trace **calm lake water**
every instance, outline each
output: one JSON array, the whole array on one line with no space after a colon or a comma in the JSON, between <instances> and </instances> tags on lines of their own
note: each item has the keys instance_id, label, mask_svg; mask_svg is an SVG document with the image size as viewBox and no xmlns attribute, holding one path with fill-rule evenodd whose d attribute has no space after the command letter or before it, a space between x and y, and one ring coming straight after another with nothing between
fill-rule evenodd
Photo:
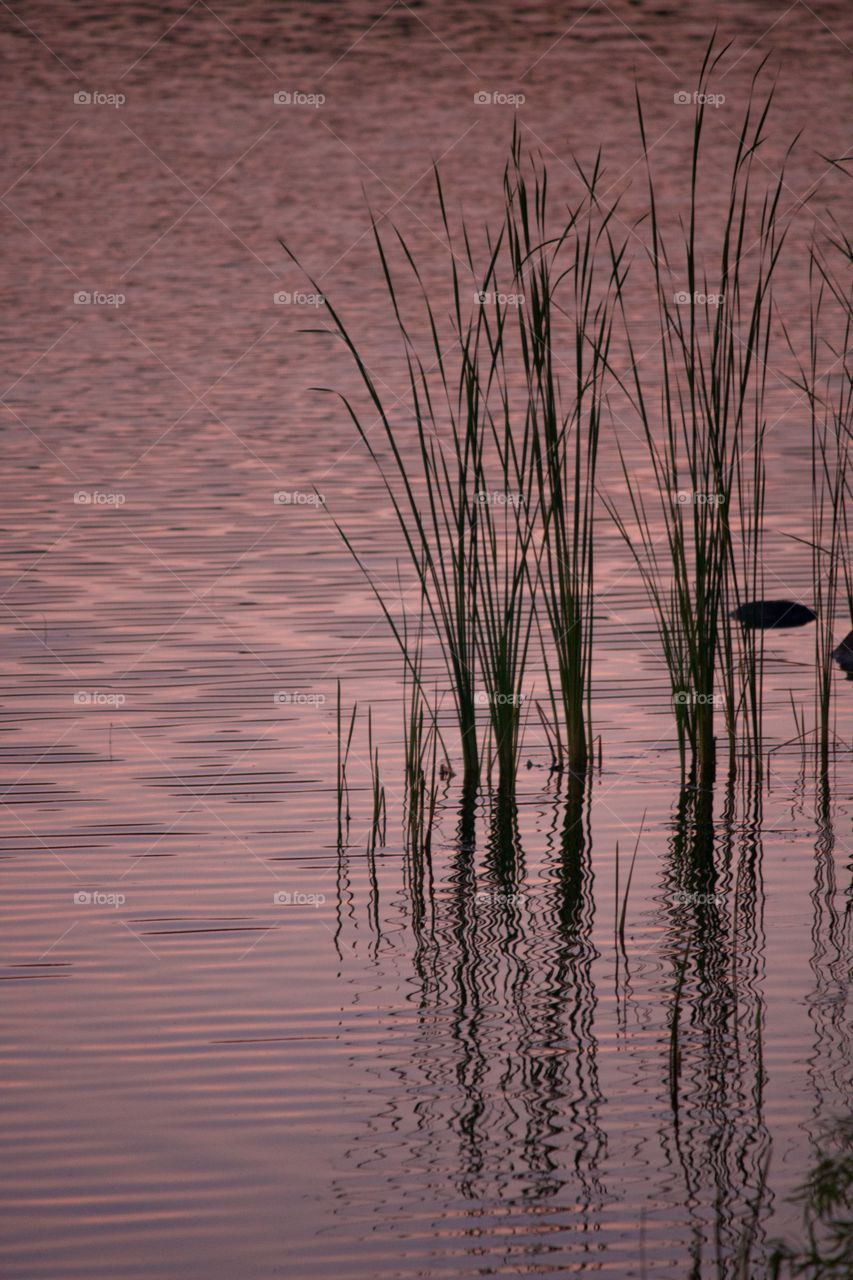
<instances>
[{"instance_id":1,"label":"calm lake water","mask_svg":"<svg viewBox=\"0 0 853 1280\"><path fill-rule=\"evenodd\" d=\"M708 173L724 173L753 72L765 53L781 76L765 152L768 181L800 128L784 191L791 210L803 204L777 284L777 307L796 342L807 332L801 250L850 213L845 179L825 161L849 150L851 11L839 2L476 4L92 4L6 5L2 14L5 279L2 768L5 828L0 850L3 1080L0 1273L9 1280L240 1280L601 1273L612 1277L764 1277L772 1238L801 1238L800 1210L790 1200L850 1104L851 685L838 673L838 750L825 786L797 744L791 702L812 715L814 629L767 634L768 779L755 792L718 785L710 817L681 789L668 680L641 583L604 515L598 542L594 715L603 761L580 798L547 772L544 745L532 730L510 838L484 796L469 814L453 781L443 788L430 883L414 885L402 845L401 669L389 630L325 511L304 501L276 505L274 493L322 494L375 570L393 580L400 545L381 485L340 405L310 387L355 385L322 311L277 241L285 238L356 329L379 373L401 394L396 348L366 208L409 236L437 289L443 262L430 165L439 158L452 203L480 223L499 212L501 174L515 118L524 144L548 161L555 202L579 198L572 157L588 165L600 144L638 260L645 189L634 110L634 77L641 87L667 218L679 216L692 112L673 98L692 89L713 24L734 43L715 79L724 101L708 113ZM807 418L780 340L768 374L766 595L810 602ZM351 841L339 855L335 827L336 680L348 705L372 706L389 808L387 846L367 856L366 729L356 730ZM625 409L605 426L600 483L619 500L618 439L642 484L651 472ZM616 842L625 862L640 835L622 956L614 941ZM669 1096L668 1063L676 1003L683 1055L677 1107ZM631 303L642 348L654 346L657 324L639 289ZM710 235L725 184L711 181L701 195ZM524 102L475 103L475 94L523 95Z\"/></svg>"}]
</instances>

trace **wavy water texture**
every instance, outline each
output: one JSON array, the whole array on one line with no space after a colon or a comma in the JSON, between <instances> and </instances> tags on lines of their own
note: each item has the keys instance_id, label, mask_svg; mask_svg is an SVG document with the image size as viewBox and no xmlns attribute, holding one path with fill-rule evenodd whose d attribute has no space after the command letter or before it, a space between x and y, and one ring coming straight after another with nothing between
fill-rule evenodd
<instances>
[{"instance_id":1,"label":"wavy water texture","mask_svg":"<svg viewBox=\"0 0 853 1280\"><path fill-rule=\"evenodd\" d=\"M674 96L691 92L714 22L733 44L715 87L726 101L708 110L707 173L723 172L753 72L766 53L780 78L764 158L772 172L801 128L786 170L785 213L797 213L774 293L792 345L808 342L808 305L799 257L849 209L849 180L829 162L848 153L850 13L842 3L431 4L97 3L2 6L5 278L4 470L0 893L0 1063L9 1104L0 1123L0 1273L11 1280L366 1280L378 1277L588 1274L764 1280L774 1237L797 1241L801 1215L790 1201L850 1098L851 684L836 672L836 732L828 774L815 784L814 753L797 742L791 703L811 724L815 647L811 628L764 633L766 773L697 793L681 782L669 679L641 580L603 506L597 522L591 764L585 782L554 773L532 704L548 692L532 659L517 796L494 801L442 775L431 851L408 849L403 818L402 669L394 639L327 513L339 519L373 573L394 591L402 552L393 510L346 414L312 385L354 392L355 377L318 301L278 244L291 244L358 335L412 457L398 349L370 234L369 204L391 243L398 221L433 287L446 280L430 163L440 159L445 192L476 226L501 216L501 178L515 119L525 148L547 163L553 205L579 200L578 172L604 147L604 177L638 262L630 299L634 345L654 370L657 317L644 290L644 189L633 89L641 89L662 217L677 227L693 116ZM767 596L813 604L808 419L780 341L766 382L764 574ZM654 484L640 423L614 387L602 427L597 479L604 496L625 499L617 440L638 486ZM336 688L361 708L349 763L350 827L336 847ZM371 848L366 707L370 706L388 812L386 844ZM708 239L726 195L709 180L700 197ZM437 646L425 645L424 687L444 679ZM524 95L525 102L476 103L475 94Z\"/></svg>"}]
</instances>

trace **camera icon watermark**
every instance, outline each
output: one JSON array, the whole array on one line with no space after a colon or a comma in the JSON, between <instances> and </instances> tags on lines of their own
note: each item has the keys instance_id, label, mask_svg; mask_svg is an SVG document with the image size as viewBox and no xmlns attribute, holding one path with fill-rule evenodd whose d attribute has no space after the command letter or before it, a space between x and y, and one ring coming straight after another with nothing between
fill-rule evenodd
<instances>
[{"instance_id":1,"label":"camera icon watermark","mask_svg":"<svg viewBox=\"0 0 853 1280\"><path fill-rule=\"evenodd\" d=\"M126 695L119 693L110 693L98 690L89 691L85 690L77 690L73 696L73 703L77 706L86 706L120 708L126 704Z\"/></svg>"},{"instance_id":2,"label":"camera icon watermark","mask_svg":"<svg viewBox=\"0 0 853 1280\"><path fill-rule=\"evenodd\" d=\"M326 897L323 893L287 891L280 891L273 894L273 904L279 906L313 906L315 909L325 903Z\"/></svg>"},{"instance_id":3,"label":"camera icon watermark","mask_svg":"<svg viewBox=\"0 0 853 1280\"><path fill-rule=\"evenodd\" d=\"M77 505L87 505L121 507L126 503L126 496L122 493L115 493L92 490L79 490L74 493L73 501Z\"/></svg>"},{"instance_id":4,"label":"camera icon watermark","mask_svg":"<svg viewBox=\"0 0 853 1280\"><path fill-rule=\"evenodd\" d=\"M326 96L321 93L305 93L298 91L283 91L273 93L273 103L278 106L305 106L317 109L326 103Z\"/></svg>"},{"instance_id":5,"label":"camera icon watermark","mask_svg":"<svg viewBox=\"0 0 853 1280\"><path fill-rule=\"evenodd\" d=\"M685 491L681 490L674 493L675 502L679 505L714 506L722 506L725 502L725 494L699 491Z\"/></svg>"},{"instance_id":6,"label":"camera icon watermark","mask_svg":"<svg viewBox=\"0 0 853 1280\"><path fill-rule=\"evenodd\" d=\"M302 491L278 491L273 494L273 501L274 505L303 506L318 508L325 505L325 499L324 495Z\"/></svg>"},{"instance_id":7,"label":"camera icon watermark","mask_svg":"<svg viewBox=\"0 0 853 1280\"><path fill-rule=\"evenodd\" d=\"M525 296L521 293L507 293L479 290L474 292L474 302L484 305L499 305L521 307L525 302Z\"/></svg>"},{"instance_id":8,"label":"camera icon watermark","mask_svg":"<svg viewBox=\"0 0 853 1280\"><path fill-rule=\"evenodd\" d=\"M701 705L711 705L715 707L722 707L725 703L724 695L720 693L702 694L686 689L681 689L673 693L672 701L676 706Z\"/></svg>"},{"instance_id":9,"label":"camera icon watermark","mask_svg":"<svg viewBox=\"0 0 853 1280\"><path fill-rule=\"evenodd\" d=\"M76 291L73 296L74 305L83 305L121 307L126 301L126 296L122 293L106 293L98 291Z\"/></svg>"},{"instance_id":10,"label":"camera icon watermark","mask_svg":"<svg viewBox=\"0 0 853 1280\"><path fill-rule=\"evenodd\" d=\"M498 906L508 906L519 907L527 904L528 895L522 892L510 892L495 890L480 890L475 892L474 897L475 902L483 904Z\"/></svg>"},{"instance_id":11,"label":"camera icon watermark","mask_svg":"<svg viewBox=\"0 0 853 1280\"><path fill-rule=\"evenodd\" d=\"M670 901L678 905L709 905L724 906L726 901L726 894L719 892L699 892L677 891L669 895Z\"/></svg>"},{"instance_id":12,"label":"camera icon watermark","mask_svg":"<svg viewBox=\"0 0 853 1280\"><path fill-rule=\"evenodd\" d=\"M326 701L325 693L307 693L299 691L280 690L273 693L273 703L277 706L311 706L318 707L324 705Z\"/></svg>"},{"instance_id":13,"label":"camera icon watermark","mask_svg":"<svg viewBox=\"0 0 853 1280\"><path fill-rule=\"evenodd\" d=\"M288 305L321 307L325 304L325 295L314 293L278 291L273 294L273 300L276 305Z\"/></svg>"},{"instance_id":14,"label":"camera icon watermark","mask_svg":"<svg viewBox=\"0 0 853 1280\"><path fill-rule=\"evenodd\" d=\"M677 105L707 105L716 109L725 104L727 98L722 94L708 94L697 92L677 91L673 96L673 102Z\"/></svg>"},{"instance_id":15,"label":"camera icon watermark","mask_svg":"<svg viewBox=\"0 0 853 1280\"><path fill-rule=\"evenodd\" d=\"M525 502L523 494L506 491L496 491L478 490L474 495L474 500L479 506L510 507L517 509L523 506Z\"/></svg>"},{"instance_id":16,"label":"camera icon watermark","mask_svg":"<svg viewBox=\"0 0 853 1280\"><path fill-rule=\"evenodd\" d=\"M517 108L526 102L526 96L522 93L507 93L499 91L479 91L474 93L473 98L474 105L509 105Z\"/></svg>"},{"instance_id":17,"label":"camera icon watermark","mask_svg":"<svg viewBox=\"0 0 853 1280\"><path fill-rule=\"evenodd\" d=\"M717 307L723 304L725 300L725 294L708 294L697 292L691 293L683 290L675 293L673 299L676 305L689 305L692 303L696 305Z\"/></svg>"},{"instance_id":18,"label":"camera icon watermark","mask_svg":"<svg viewBox=\"0 0 853 1280\"><path fill-rule=\"evenodd\" d=\"M112 893L97 891L76 891L73 896L74 905L86 906L109 907L113 909L117 909L125 904L127 900L126 895L121 893Z\"/></svg>"},{"instance_id":19,"label":"camera icon watermark","mask_svg":"<svg viewBox=\"0 0 853 1280\"><path fill-rule=\"evenodd\" d=\"M121 93L105 93L98 91L89 91L79 90L74 93L74 104L79 105L111 106L116 109L124 105L127 100L125 95Z\"/></svg>"},{"instance_id":20,"label":"camera icon watermark","mask_svg":"<svg viewBox=\"0 0 853 1280\"><path fill-rule=\"evenodd\" d=\"M505 705L522 706L526 699L526 695L522 693L495 693L490 695L487 690L480 690L475 692L473 700L476 706L501 706Z\"/></svg>"}]
</instances>

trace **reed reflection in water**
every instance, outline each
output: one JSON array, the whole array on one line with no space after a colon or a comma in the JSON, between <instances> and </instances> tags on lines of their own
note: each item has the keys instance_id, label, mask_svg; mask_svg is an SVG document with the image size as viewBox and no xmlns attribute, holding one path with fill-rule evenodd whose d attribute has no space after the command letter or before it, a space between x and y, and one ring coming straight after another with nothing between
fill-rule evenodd
<instances>
[{"instance_id":1,"label":"reed reflection in water","mask_svg":"<svg viewBox=\"0 0 853 1280\"><path fill-rule=\"evenodd\" d=\"M441 885L426 866L393 905L393 924L372 940L375 965L406 982L408 1050L390 1033L371 1072L375 1114L353 1137L348 1160L360 1172L358 1197L349 1178L336 1181L337 1210L347 1218L371 1206L362 1228L374 1247L393 1223L399 1251L430 1257L438 1270L453 1256L473 1263L482 1247L490 1265L538 1275L604 1264L619 1274L654 1275L671 1266L681 1276L737 1278L767 1274L775 1198L771 1132L765 1113L765 907L762 787L732 782L719 792L716 817L713 792L687 787L677 794L653 903L643 922L654 943L637 952L631 925L623 939L596 905L590 817L595 784L570 778L550 811L542 858L533 868L525 857L515 801L498 798L485 812L463 803ZM824 940L815 956L815 1053L810 1068L815 1094L814 1133L825 1119L819 1072L829 1072L825 1107L837 1107L850 1061L842 943L833 926L818 918L813 936ZM604 1242L617 1217L627 1162L631 1179L647 1177L643 1206L629 1240ZM603 1041L646 1119L642 1127L621 1099L608 1099L599 1068ZM827 911L827 849L816 863L815 911ZM399 940L408 926L416 939L409 970Z\"/></svg>"}]
</instances>

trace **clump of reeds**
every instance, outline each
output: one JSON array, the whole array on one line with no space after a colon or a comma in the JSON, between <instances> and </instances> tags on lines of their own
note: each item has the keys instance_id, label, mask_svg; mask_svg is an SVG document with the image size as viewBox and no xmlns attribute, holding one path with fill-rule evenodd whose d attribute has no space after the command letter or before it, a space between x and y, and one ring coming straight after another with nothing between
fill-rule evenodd
<instances>
[{"instance_id":1,"label":"clump of reeds","mask_svg":"<svg viewBox=\"0 0 853 1280\"><path fill-rule=\"evenodd\" d=\"M447 259L446 294L436 302L404 237L396 231L397 263L374 220L372 228L391 314L401 342L412 428L408 438L392 415L353 335L332 302L325 309L353 359L368 400L367 412L343 395L341 400L380 475L445 661L458 727L464 786L478 783L484 762L496 764L500 789L511 792L517 775L522 726L523 684L538 593L543 600L559 674L559 696L569 765L582 770L587 761L589 680L591 660L595 475L609 344L621 257L605 255L605 283L599 287L596 263L610 217L596 197L601 162L584 178L588 194L551 235L548 228L546 172L535 166L529 188L517 133L504 175L505 221L495 235L486 228L483 261L475 254L473 232L464 220L455 236L438 172L435 181ZM359 556L345 530L337 527L367 577L413 675L413 659L389 596ZM559 286L568 277L573 283L569 302L573 310L565 360L555 355ZM477 708L487 706L490 746L484 754L478 736ZM571 390L564 408L559 369L563 366ZM410 292L418 299L419 319L410 317ZM381 426L382 449L370 438L373 425Z\"/></svg>"},{"instance_id":2,"label":"clump of reeds","mask_svg":"<svg viewBox=\"0 0 853 1280\"><path fill-rule=\"evenodd\" d=\"M702 146L710 76L725 50L715 56L711 41L702 66L693 125L688 211L678 262L669 254L662 227L641 104L638 97L639 126L646 162L653 291L660 335L659 402L656 408L628 328L633 403L639 415L657 487L666 551L661 555L645 503L622 460L633 516L633 528L609 505L638 565L654 612L670 676L683 767L689 754L693 772L703 784L711 781L715 767L715 702L722 702L732 770L736 768L736 736L740 723L751 742L751 756L760 759L762 634L734 628L729 615L743 600L760 594L764 482L765 385L771 332L772 280L788 230L778 206L785 183L784 165L775 183L754 191L754 171L773 94L756 103L755 79L736 140L730 171L723 180L728 199L722 215L716 263L707 262L702 245L711 228L702 215L704 206ZM678 290L676 269L684 275Z\"/></svg>"},{"instance_id":3,"label":"clump of reeds","mask_svg":"<svg viewBox=\"0 0 853 1280\"><path fill-rule=\"evenodd\" d=\"M616 249L608 235L618 200L605 207L600 201L601 154L588 174L577 167L587 193L557 232L552 231L548 205L547 169L534 165L530 184L526 181L517 137L506 185L507 231L515 281L526 297L526 307L518 314L519 342L526 384L531 460L541 524L541 549L537 564L537 602L541 600L549 624L551 651L556 659L559 697L569 766L576 771L584 771L590 750L589 709L592 658L596 476L615 305L624 277L624 243ZM555 732L547 735L561 767L562 739L549 675ZM547 672L550 654L543 650Z\"/></svg>"},{"instance_id":4,"label":"clump of reeds","mask_svg":"<svg viewBox=\"0 0 853 1280\"><path fill-rule=\"evenodd\" d=\"M370 440L371 419L345 396L340 398L381 477L443 653L456 713L465 784L479 781L481 764L477 719L478 653L488 652L486 676L502 767L506 767L513 748L513 710L518 704L525 657L523 618L526 559L531 537L524 502L502 507L511 519L509 548L505 529L499 532L490 507L479 495L518 491L517 448L505 417L503 438L510 444L501 450L501 431L490 406L490 395L508 405L501 361L506 306L497 305L490 316L486 299L497 293L495 249L482 275L476 275L467 229L462 229L471 285L463 286L439 176L436 172L438 200L447 240L451 336L444 333L414 257L400 232L396 240L419 297L428 337L419 349L410 333L414 321L403 319L401 289L378 227L372 222L374 238L405 361L416 458L413 466L402 432L385 405L378 386L347 327L330 301L327 313L354 360L369 401L370 413L377 416L388 452L386 460ZM358 556L345 530L339 532L365 572L409 666L412 660L391 603ZM494 445L493 466L487 470L487 446Z\"/></svg>"},{"instance_id":5,"label":"clump of reeds","mask_svg":"<svg viewBox=\"0 0 853 1280\"><path fill-rule=\"evenodd\" d=\"M325 312L356 366L362 395L340 399L381 478L425 617L439 643L453 703L466 794L496 769L499 789L509 795L515 786L524 725L524 684L534 626L545 665L551 714L536 705L555 768L584 773L590 753L596 486L599 447L614 379L636 412L654 477L653 514L621 455L631 512L605 501L637 564L656 622L669 674L683 772L707 788L714 779L720 721L728 744L729 771L761 769L764 632L732 621L740 604L762 598L767 374L771 349L774 278L791 222L782 208L786 164L768 181L762 157L773 92L759 93L757 70L725 174L704 160L710 81L723 55L711 40L699 72L684 216L676 250L668 244L639 94L637 108L647 181L648 258L660 353L651 361L636 352L627 297L626 245L615 234L617 201L605 202L600 154L589 170L577 169L586 194L556 220L549 206L547 168L523 155L517 130L503 177L504 212L499 226L478 238L469 222L451 217L438 171L435 180L445 265L444 282L427 281L406 238L371 225L388 307L404 368L404 419L391 403L350 326L328 299ZM818 598L818 703L822 744L829 741L832 613L843 582L853 607L844 504L851 419L850 379L838 379L829 408L818 391L814 351L801 369L812 412L813 480L820 491L812 530ZM391 595L338 524L344 541L365 574L403 654L409 701L406 770L410 837L425 830L438 731L420 680L420 660ZM614 371L614 318L623 320L630 372ZM837 283L814 253L812 274L823 294L838 297ZM721 211L707 195L708 182L723 193ZM834 246L850 261L850 243L842 237ZM481 738L481 707L488 718L487 737ZM849 343L850 290L843 346Z\"/></svg>"}]
</instances>

